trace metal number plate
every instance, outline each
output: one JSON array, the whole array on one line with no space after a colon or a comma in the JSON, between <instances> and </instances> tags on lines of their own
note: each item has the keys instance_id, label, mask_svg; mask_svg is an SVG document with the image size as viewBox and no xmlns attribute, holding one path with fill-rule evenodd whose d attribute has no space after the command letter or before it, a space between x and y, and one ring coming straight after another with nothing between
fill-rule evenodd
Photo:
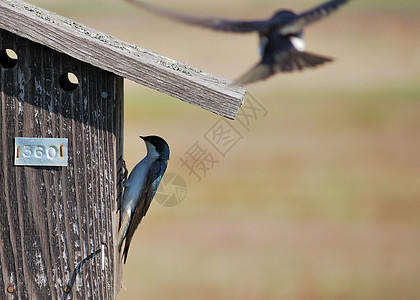
<instances>
[{"instance_id":1,"label":"metal number plate","mask_svg":"<svg viewBox=\"0 0 420 300\"><path fill-rule=\"evenodd\" d=\"M15 137L15 165L26 166L67 166L68 162L68 138L33 138Z\"/></svg>"}]
</instances>

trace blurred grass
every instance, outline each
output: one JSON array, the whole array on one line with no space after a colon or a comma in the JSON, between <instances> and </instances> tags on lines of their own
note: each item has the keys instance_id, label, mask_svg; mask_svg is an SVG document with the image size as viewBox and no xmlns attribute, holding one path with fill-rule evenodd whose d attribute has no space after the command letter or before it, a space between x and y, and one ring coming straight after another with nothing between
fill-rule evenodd
<instances>
[{"instance_id":1,"label":"blurred grass","mask_svg":"<svg viewBox=\"0 0 420 300\"><path fill-rule=\"evenodd\" d=\"M250 132L244 131L238 121L230 121L245 136L198 184L178 160L195 141L203 141L203 134L220 118L208 112L130 82L126 82L125 119L125 155L128 166L132 167L145 153L144 145L137 136L141 134L159 134L171 145L171 158L168 170L184 177L188 185L187 199L175 208L166 208L154 203L135 236L124 273L124 287L117 299L420 299L420 253L420 39L420 2L412 0L403 2L372 0L351 2L330 18L311 27L307 31L307 50L338 58L333 64L305 73L279 75L267 81L249 86L249 90L268 111L268 115L254 123ZM175 23L133 8L120 1L44 1L30 1L118 37L223 77L235 78L257 61L257 38L253 35L233 35L216 33ZM164 0L159 5L226 17L265 18L280 6L304 10L320 1L276 1L232 0L227 8L225 1L202 2L199 6L189 0L182 0L176 4Z\"/></svg>"}]
</instances>

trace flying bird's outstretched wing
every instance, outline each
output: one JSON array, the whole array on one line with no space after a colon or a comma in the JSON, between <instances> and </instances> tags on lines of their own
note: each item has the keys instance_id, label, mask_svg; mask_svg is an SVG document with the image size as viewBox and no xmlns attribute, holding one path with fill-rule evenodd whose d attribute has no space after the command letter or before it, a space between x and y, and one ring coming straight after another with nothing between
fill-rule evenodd
<instances>
[{"instance_id":1,"label":"flying bird's outstretched wing","mask_svg":"<svg viewBox=\"0 0 420 300\"><path fill-rule=\"evenodd\" d=\"M144 9L160 15L162 15L171 19L182 22L187 24L199 26L218 31L224 31L242 33L247 33L258 30L256 31L264 30L267 26L267 22L263 21L249 21L231 20L227 20L220 18L204 16L192 15L174 11L164 8L159 7L139 1L133 0L125 0L125 1Z\"/></svg>"},{"instance_id":2,"label":"flying bird's outstretched wing","mask_svg":"<svg viewBox=\"0 0 420 300\"><path fill-rule=\"evenodd\" d=\"M244 74L240 77L235 80L236 83L240 85L244 85L258 81L263 80L275 74L275 72L273 68L272 69L272 65L261 62L257 64Z\"/></svg>"},{"instance_id":3,"label":"flying bird's outstretched wing","mask_svg":"<svg viewBox=\"0 0 420 300\"><path fill-rule=\"evenodd\" d=\"M280 33L284 35L291 34L295 34L302 30L306 26L323 18L334 12L342 5L350 0L331 0L312 9L302 13L297 16L296 19L288 23L280 29Z\"/></svg>"}]
</instances>

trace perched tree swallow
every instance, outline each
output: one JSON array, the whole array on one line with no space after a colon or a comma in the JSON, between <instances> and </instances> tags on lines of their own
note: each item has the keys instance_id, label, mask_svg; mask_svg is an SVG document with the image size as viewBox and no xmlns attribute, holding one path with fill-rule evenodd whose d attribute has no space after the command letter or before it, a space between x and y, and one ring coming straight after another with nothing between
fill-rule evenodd
<instances>
[{"instance_id":1,"label":"perched tree swallow","mask_svg":"<svg viewBox=\"0 0 420 300\"><path fill-rule=\"evenodd\" d=\"M227 20L219 18L189 15L158 7L135 0L125 0L142 8L178 21L193 25L209 28L214 30L241 33L246 33L257 31L260 38L260 51L261 61L245 74L235 81L242 85L265 79L278 72L289 72L317 66L332 61L332 58L321 56L308 52L304 51L305 45L303 38L303 28L308 25L321 19L338 9L337 8L350 0L332 0L310 10L297 14L289 10L279 10L268 20L247 21L233 20Z\"/></svg>"},{"instance_id":2,"label":"perched tree swallow","mask_svg":"<svg viewBox=\"0 0 420 300\"><path fill-rule=\"evenodd\" d=\"M145 215L157 190L162 177L167 167L167 163L169 159L169 147L165 140L157 136L140 136L145 142L147 150L147 155L134 167L127 180L124 181L124 191L123 198L120 210L120 225L118 239L118 248L120 252L124 239L126 240L122 257L126 263L129 246L134 233L142 219Z\"/></svg>"}]
</instances>

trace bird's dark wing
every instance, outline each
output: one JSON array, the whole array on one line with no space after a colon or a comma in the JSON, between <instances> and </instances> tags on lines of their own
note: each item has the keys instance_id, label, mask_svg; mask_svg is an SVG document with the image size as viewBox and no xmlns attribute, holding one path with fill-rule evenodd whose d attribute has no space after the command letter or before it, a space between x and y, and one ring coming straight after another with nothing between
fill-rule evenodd
<instances>
[{"instance_id":1,"label":"bird's dark wing","mask_svg":"<svg viewBox=\"0 0 420 300\"><path fill-rule=\"evenodd\" d=\"M124 250L122 256L124 263L126 263L128 252L130 246L131 240L136 230L142 219L145 215L147 211L150 206L152 193L153 193L153 189L150 185L149 187L144 188L141 194L140 199L138 202L138 206L135 209L126 233L125 237L125 241Z\"/></svg>"},{"instance_id":2,"label":"bird's dark wing","mask_svg":"<svg viewBox=\"0 0 420 300\"><path fill-rule=\"evenodd\" d=\"M152 194L151 198L153 198L158 188L161 181L162 177L166 170L167 166L167 161L166 161L159 160L155 161L150 171L150 175L148 181L146 182L146 186L151 186L152 190Z\"/></svg>"},{"instance_id":3,"label":"bird's dark wing","mask_svg":"<svg viewBox=\"0 0 420 300\"><path fill-rule=\"evenodd\" d=\"M131 0L124 0L144 9L152 12L169 18L178 21L188 24L203 27L214 30L219 31L223 31L241 33L246 33L251 32L256 30L260 31L267 28L267 22L263 21L243 21L227 20L219 18L186 14L159 7L139 1Z\"/></svg>"},{"instance_id":4,"label":"bird's dark wing","mask_svg":"<svg viewBox=\"0 0 420 300\"><path fill-rule=\"evenodd\" d=\"M236 83L240 85L244 85L258 81L263 80L269 77L275 73L274 69L272 65L265 63L261 62L257 64L242 76L235 80Z\"/></svg>"},{"instance_id":5,"label":"bird's dark wing","mask_svg":"<svg viewBox=\"0 0 420 300\"><path fill-rule=\"evenodd\" d=\"M300 14L292 21L288 23L280 29L280 33L284 35L295 34L302 30L306 26L323 18L327 16L338 9L342 5L348 2L350 0L331 0L319 6L307 11Z\"/></svg>"},{"instance_id":6,"label":"bird's dark wing","mask_svg":"<svg viewBox=\"0 0 420 300\"><path fill-rule=\"evenodd\" d=\"M146 214L150 206L152 200L157 190L162 177L165 171L167 166L167 162L163 161L155 161L149 169L147 176L147 181L145 184L139 199L138 204L135 209L126 234L125 241L124 250L122 256L125 264L126 261L131 240L136 230L142 219Z\"/></svg>"}]
</instances>

